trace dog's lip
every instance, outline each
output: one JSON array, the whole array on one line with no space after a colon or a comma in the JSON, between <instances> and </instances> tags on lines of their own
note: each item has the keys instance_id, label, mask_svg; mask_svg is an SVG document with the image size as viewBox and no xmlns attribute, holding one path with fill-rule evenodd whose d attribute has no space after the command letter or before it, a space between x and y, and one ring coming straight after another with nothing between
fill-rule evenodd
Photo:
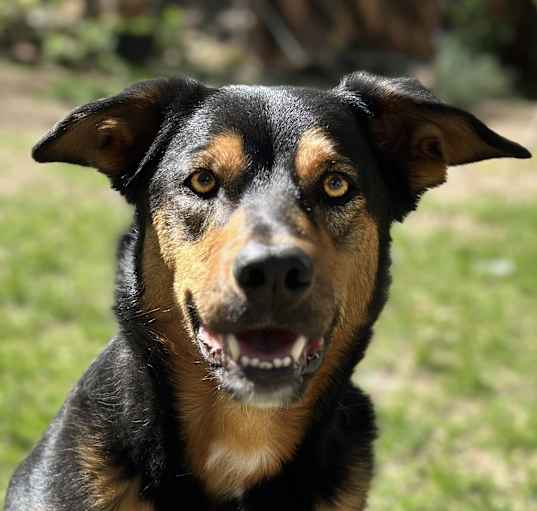
<instances>
[{"instance_id":1,"label":"dog's lip","mask_svg":"<svg viewBox=\"0 0 537 511\"><path fill-rule=\"evenodd\" d=\"M243 367L252 367L262 369L283 369L294 366L303 366L313 358L317 358L324 347L324 337L312 339L291 330L276 328L267 328L241 331L234 333L219 333L212 331L205 325L201 324L198 333L198 339L202 342L213 357L224 355L234 363Z\"/></svg>"},{"instance_id":2,"label":"dog's lip","mask_svg":"<svg viewBox=\"0 0 537 511\"><path fill-rule=\"evenodd\" d=\"M284 373L297 371L302 374L310 374L316 371L320 365L330 340L330 335L313 338L286 330L288 334L295 335L289 353L282 357L283 352L279 352L280 357L272 357L263 350L263 357L241 352L241 346L248 349L248 333L284 330L276 328L268 328L253 330L245 330L241 332L228 332L222 333L211 330L201 319L191 293L187 293L186 302L189 320L202 354L211 365L222 366L228 368L237 367L246 373L252 373L267 372L260 370L272 369ZM246 342L241 345L239 338ZM246 333L247 338L242 337Z\"/></svg>"}]
</instances>

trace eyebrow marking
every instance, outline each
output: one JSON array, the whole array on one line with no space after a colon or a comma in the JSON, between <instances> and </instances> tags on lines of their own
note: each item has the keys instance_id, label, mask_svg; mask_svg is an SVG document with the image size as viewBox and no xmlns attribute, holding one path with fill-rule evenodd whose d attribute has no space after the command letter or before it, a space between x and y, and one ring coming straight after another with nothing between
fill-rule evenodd
<instances>
[{"instance_id":1,"label":"eyebrow marking","mask_svg":"<svg viewBox=\"0 0 537 511\"><path fill-rule=\"evenodd\" d=\"M212 170L223 180L229 182L238 176L248 165L248 159L245 153L243 139L239 133L230 131L226 131L213 137L205 147L193 157L193 165L201 167L206 167Z\"/></svg>"},{"instance_id":2,"label":"eyebrow marking","mask_svg":"<svg viewBox=\"0 0 537 511\"><path fill-rule=\"evenodd\" d=\"M341 156L337 150L335 143L323 129L315 127L303 133L298 143L297 149L294 160L296 172L299 178L308 183L313 182L325 168L326 164L330 162L338 163L348 160Z\"/></svg>"}]
</instances>

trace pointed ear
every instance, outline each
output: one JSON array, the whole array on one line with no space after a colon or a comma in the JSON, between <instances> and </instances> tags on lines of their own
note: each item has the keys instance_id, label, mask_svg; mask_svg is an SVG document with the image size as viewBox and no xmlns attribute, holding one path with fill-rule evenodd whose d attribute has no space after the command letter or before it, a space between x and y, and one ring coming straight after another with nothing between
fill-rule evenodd
<instances>
[{"instance_id":1,"label":"pointed ear","mask_svg":"<svg viewBox=\"0 0 537 511\"><path fill-rule=\"evenodd\" d=\"M137 83L115 96L90 103L76 109L51 129L33 148L32 155L37 162L67 162L95 168L110 177L116 187L121 188L120 184L127 175L133 175L156 138L163 125L168 107L174 100L192 103L192 97L196 94L200 95L204 87L193 80L177 78L149 80Z\"/></svg>"},{"instance_id":2,"label":"pointed ear","mask_svg":"<svg viewBox=\"0 0 537 511\"><path fill-rule=\"evenodd\" d=\"M387 172L400 173L399 185L406 186L406 190L415 204L420 195L427 189L445 182L447 166L474 162L492 158L510 157L517 158L528 158L532 156L524 147L497 134L471 114L443 103L435 97L418 80L406 78L389 79L362 72L356 72L343 78L335 91L367 113L369 118L368 124L372 140Z\"/></svg>"}]
</instances>

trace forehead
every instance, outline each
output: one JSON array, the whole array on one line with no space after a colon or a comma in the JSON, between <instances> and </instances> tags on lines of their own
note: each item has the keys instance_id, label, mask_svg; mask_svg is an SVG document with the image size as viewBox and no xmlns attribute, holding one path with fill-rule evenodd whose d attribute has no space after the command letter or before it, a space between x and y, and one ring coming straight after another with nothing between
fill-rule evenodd
<instances>
[{"instance_id":1,"label":"forehead","mask_svg":"<svg viewBox=\"0 0 537 511\"><path fill-rule=\"evenodd\" d=\"M243 149L252 159L263 160L272 165L279 159L291 156L296 150L303 135L314 130L320 130L333 140L340 151L351 157L356 153L364 153L365 145L357 117L350 107L336 96L328 91L288 87L265 87L229 86L218 90L207 98L201 106L181 129L182 136L177 138L176 145L192 148L203 148L220 134L232 132L240 136L243 142Z\"/></svg>"}]
</instances>

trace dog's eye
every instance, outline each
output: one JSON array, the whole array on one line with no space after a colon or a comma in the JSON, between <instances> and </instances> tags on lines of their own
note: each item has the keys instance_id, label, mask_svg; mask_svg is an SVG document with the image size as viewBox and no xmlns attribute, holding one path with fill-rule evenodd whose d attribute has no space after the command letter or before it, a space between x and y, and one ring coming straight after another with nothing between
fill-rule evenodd
<instances>
[{"instance_id":1,"label":"dog's eye","mask_svg":"<svg viewBox=\"0 0 537 511\"><path fill-rule=\"evenodd\" d=\"M326 195L330 198L335 199L339 199L344 197L349 191L351 187L349 180L340 173L329 173L323 178L322 183L323 190Z\"/></svg>"},{"instance_id":2,"label":"dog's eye","mask_svg":"<svg viewBox=\"0 0 537 511\"><path fill-rule=\"evenodd\" d=\"M202 169L195 172L189 177L188 182L189 185L192 190L199 195L206 196L216 191L218 184L217 180L215 176L211 171L206 169Z\"/></svg>"}]
</instances>

